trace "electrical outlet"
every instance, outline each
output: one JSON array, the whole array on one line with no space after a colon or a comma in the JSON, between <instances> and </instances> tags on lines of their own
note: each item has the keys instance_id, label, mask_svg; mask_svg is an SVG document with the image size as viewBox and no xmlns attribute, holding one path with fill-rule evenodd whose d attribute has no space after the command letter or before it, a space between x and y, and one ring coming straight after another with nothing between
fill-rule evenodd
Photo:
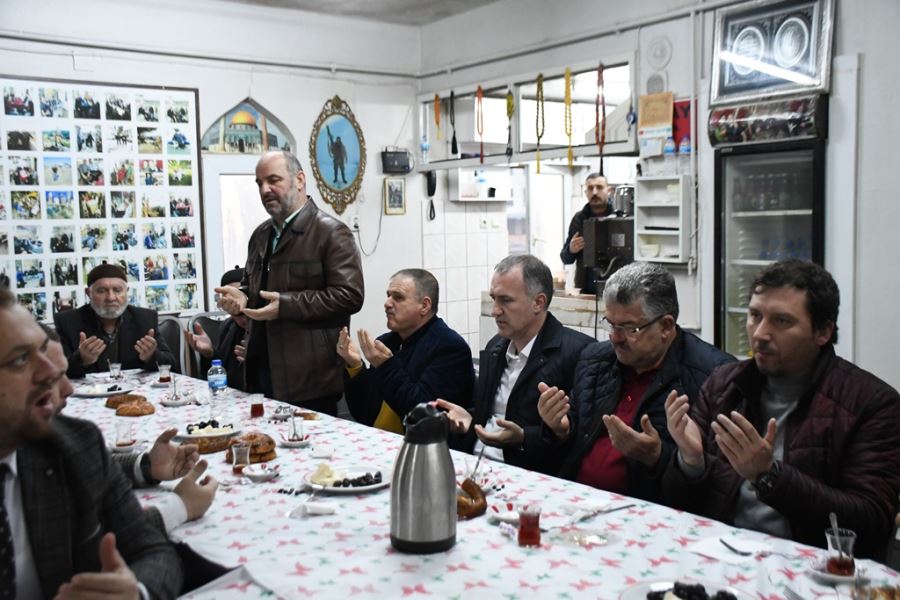
<instances>
[{"instance_id":1,"label":"electrical outlet","mask_svg":"<svg viewBox=\"0 0 900 600\"><path fill-rule=\"evenodd\" d=\"M353 231L359 231L359 216L355 215L351 217L351 227Z\"/></svg>"}]
</instances>

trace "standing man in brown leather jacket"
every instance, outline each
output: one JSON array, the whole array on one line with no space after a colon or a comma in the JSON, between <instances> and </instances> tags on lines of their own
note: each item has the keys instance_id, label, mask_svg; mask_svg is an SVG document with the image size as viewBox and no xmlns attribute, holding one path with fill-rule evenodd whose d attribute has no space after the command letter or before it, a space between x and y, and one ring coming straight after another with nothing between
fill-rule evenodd
<instances>
[{"instance_id":1,"label":"standing man in brown leather jacket","mask_svg":"<svg viewBox=\"0 0 900 600\"><path fill-rule=\"evenodd\" d=\"M242 313L250 318L245 372L248 391L264 393L268 397L334 415L343 390L343 362L335 351L341 327L349 326L350 316L362 308L364 297L364 285L360 258L352 233L346 225L317 208L311 197L307 196L305 175L297 158L289 152L275 151L264 155L256 166L256 180L263 205L272 218L257 227L250 239L245 273L241 289L230 287L215 288L220 295L219 307L233 315Z\"/></svg>"},{"instance_id":2,"label":"standing man in brown leather jacket","mask_svg":"<svg viewBox=\"0 0 900 600\"><path fill-rule=\"evenodd\" d=\"M679 448L663 477L663 494L676 506L733 524L812 545L824 546L830 511L836 513L841 526L856 531L858 556L882 559L891 532L900 488L900 396L893 388L870 373L835 355L839 294L837 284L828 272L813 263L792 259L771 264L757 275L751 286L746 325L753 351L753 359L720 367L709 376L696 399L671 393L665 404L668 430Z\"/></svg>"}]
</instances>

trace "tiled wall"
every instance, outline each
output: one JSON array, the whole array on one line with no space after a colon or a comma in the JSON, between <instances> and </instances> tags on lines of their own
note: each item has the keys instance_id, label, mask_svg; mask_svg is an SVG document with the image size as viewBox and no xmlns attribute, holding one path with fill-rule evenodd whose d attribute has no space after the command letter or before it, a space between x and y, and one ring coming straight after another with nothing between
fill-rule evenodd
<instances>
[{"instance_id":1,"label":"tiled wall","mask_svg":"<svg viewBox=\"0 0 900 600\"><path fill-rule=\"evenodd\" d=\"M506 220L506 204L502 202L450 202L440 192L434 200L436 216L434 220L428 220L428 207L423 207L423 267L434 274L440 285L439 314L450 326L467 340L476 357L480 348L479 330L480 302L482 292L488 290L493 267L508 254L508 236Z\"/></svg>"}]
</instances>

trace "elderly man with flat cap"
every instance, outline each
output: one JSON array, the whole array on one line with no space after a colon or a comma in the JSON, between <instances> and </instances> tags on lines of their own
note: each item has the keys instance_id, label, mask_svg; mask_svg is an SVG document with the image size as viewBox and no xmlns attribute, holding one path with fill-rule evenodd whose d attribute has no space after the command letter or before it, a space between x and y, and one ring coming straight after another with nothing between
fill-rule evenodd
<instances>
[{"instance_id":1,"label":"elderly man with flat cap","mask_svg":"<svg viewBox=\"0 0 900 600\"><path fill-rule=\"evenodd\" d=\"M128 305L128 285L125 271L120 266L104 263L93 268L88 275L86 293L90 303L75 310L58 313L54 316L54 323L69 362L67 374L70 378L83 378L86 373L107 371L109 362L121 363L123 369L141 368L155 371L158 363L176 365L175 358L162 337L157 337L158 325L158 313L154 310Z\"/></svg>"}]
</instances>

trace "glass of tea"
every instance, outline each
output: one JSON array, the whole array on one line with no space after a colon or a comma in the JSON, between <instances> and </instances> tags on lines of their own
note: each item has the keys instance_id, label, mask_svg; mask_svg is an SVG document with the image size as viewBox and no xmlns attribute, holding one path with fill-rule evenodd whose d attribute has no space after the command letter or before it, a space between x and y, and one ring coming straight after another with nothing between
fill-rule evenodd
<instances>
[{"instance_id":1,"label":"glass of tea","mask_svg":"<svg viewBox=\"0 0 900 600\"><path fill-rule=\"evenodd\" d=\"M134 425L134 420L130 417L124 417L116 420L116 445L120 447L130 446L135 444Z\"/></svg>"},{"instance_id":2,"label":"glass of tea","mask_svg":"<svg viewBox=\"0 0 900 600\"><path fill-rule=\"evenodd\" d=\"M828 549L828 557L825 566L825 570L831 574L841 576L853 576L855 572L855 567L853 555L854 547L856 539L856 535L854 531L847 529L840 528L836 530L830 528L825 530Z\"/></svg>"},{"instance_id":3,"label":"glass of tea","mask_svg":"<svg viewBox=\"0 0 900 600\"><path fill-rule=\"evenodd\" d=\"M263 405L264 398L264 394L252 394L249 399L250 403L250 414L251 418L258 418L264 416L264 403Z\"/></svg>"},{"instance_id":4,"label":"glass of tea","mask_svg":"<svg viewBox=\"0 0 900 600\"><path fill-rule=\"evenodd\" d=\"M159 383L168 383L172 381L171 372L171 364L158 364L159 376Z\"/></svg>"},{"instance_id":5,"label":"glass of tea","mask_svg":"<svg viewBox=\"0 0 900 600\"><path fill-rule=\"evenodd\" d=\"M534 504L522 506L519 510L518 542L519 546L534 547L540 546L541 542L540 522L541 506Z\"/></svg>"},{"instance_id":6,"label":"glass of tea","mask_svg":"<svg viewBox=\"0 0 900 600\"><path fill-rule=\"evenodd\" d=\"M251 448L250 444L236 444L231 446L231 448L233 459L233 474L242 476L244 468L250 464L250 452Z\"/></svg>"},{"instance_id":7,"label":"glass of tea","mask_svg":"<svg viewBox=\"0 0 900 600\"><path fill-rule=\"evenodd\" d=\"M118 362L113 362L109 361L109 376L111 380L116 381L121 380L122 376L121 372L122 364Z\"/></svg>"}]
</instances>

